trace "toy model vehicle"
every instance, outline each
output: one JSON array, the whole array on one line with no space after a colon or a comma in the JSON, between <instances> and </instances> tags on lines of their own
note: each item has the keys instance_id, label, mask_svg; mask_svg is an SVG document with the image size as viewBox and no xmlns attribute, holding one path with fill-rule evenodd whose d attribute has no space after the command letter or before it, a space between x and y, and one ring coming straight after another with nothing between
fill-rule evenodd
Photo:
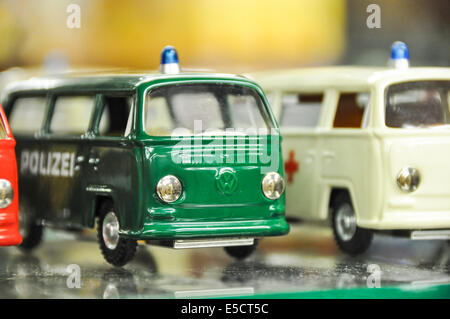
<instances>
[{"instance_id":1,"label":"toy model vehicle","mask_svg":"<svg viewBox=\"0 0 450 319\"><path fill-rule=\"evenodd\" d=\"M17 166L14 147L16 143L10 129L5 115L1 106L0 107L0 246L16 245L21 243L22 238L19 232L18 211L18 196L17 173Z\"/></svg>"},{"instance_id":2,"label":"toy model vehicle","mask_svg":"<svg viewBox=\"0 0 450 319\"><path fill-rule=\"evenodd\" d=\"M374 231L388 231L393 234L406 235L413 239L450 239L450 94L450 68L408 67L409 53L405 43L394 43L392 50L392 61L394 67L375 68L363 67L325 67L250 74L262 86L271 102L273 112L278 117L283 138L283 147L287 185L286 215L297 219L315 221L325 221L330 218L337 243L342 250L350 254L362 253L370 246Z\"/></svg>"},{"instance_id":3,"label":"toy model vehicle","mask_svg":"<svg viewBox=\"0 0 450 319\"><path fill-rule=\"evenodd\" d=\"M20 214L26 214L28 231L22 247L31 249L39 243L43 225L71 229L93 228L97 218L100 247L107 261L119 267L133 258L138 240L179 248L224 247L231 256L242 259L253 251L255 238L287 234L289 228L284 215L284 185L279 133L273 116L261 88L251 81L240 76L202 73L180 73L175 49L169 47L163 50L161 72L145 73L69 75L44 79L33 79L10 86L5 99L5 110L16 133L21 205Z\"/></svg>"}]
</instances>

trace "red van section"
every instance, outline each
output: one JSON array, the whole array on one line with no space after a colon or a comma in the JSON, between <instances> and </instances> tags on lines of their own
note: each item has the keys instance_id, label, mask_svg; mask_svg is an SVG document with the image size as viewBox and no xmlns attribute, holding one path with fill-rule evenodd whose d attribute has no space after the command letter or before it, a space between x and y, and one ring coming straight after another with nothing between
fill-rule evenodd
<instances>
[{"instance_id":1,"label":"red van section","mask_svg":"<svg viewBox=\"0 0 450 319\"><path fill-rule=\"evenodd\" d=\"M0 136L0 179L6 180L11 183L13 191L13 199L10 205L4 208L0 208L0 246L16 245L22 243L22 238L19 232L18 209L18 187L17 166L14 148L16 144L10 129L5 115L1 106L0 107L0 128L3 132ZM5 195L0 191L0 198Z\"/></svg>"}]
</instances>

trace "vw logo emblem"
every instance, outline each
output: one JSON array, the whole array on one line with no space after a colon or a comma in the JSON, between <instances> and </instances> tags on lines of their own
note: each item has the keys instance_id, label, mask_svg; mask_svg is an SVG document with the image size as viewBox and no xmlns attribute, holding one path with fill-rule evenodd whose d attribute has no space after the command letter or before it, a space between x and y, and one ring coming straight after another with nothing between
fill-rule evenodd
<instances>
[{"instance_id":1,"label":"vw logo emblem","mask_svg":"<svg viewBox=\"0 0 450 319\"><path fill-rule=\"evenodd\" d=\"M218 190L223 193L227 195L229 195L233 193L237 188L238 184L238 180L233 169L229 168L225 168L221 169L216 177L216 185Z\"/></svg>"}]
</instances>

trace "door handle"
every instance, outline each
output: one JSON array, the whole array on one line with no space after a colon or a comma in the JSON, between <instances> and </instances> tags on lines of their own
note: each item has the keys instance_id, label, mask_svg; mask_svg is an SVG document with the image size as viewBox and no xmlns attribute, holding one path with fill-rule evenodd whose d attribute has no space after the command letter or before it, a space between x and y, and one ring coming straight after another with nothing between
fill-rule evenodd
<instances>
[{"instance_id":1,"label":"door handle","mask_svg":"<svg viewBox=\"0 0 450 319\"><path fill-rule=\"evenodd\" d=\"M96 157L90 157L88 161L89 164L93 165L94 172L98 170L98 166L97 166L100 161L100 158Z\"/></svg>"},{"instance_id":2,"label":"door handle","mask_svg":"<svg viewBox=\"0 0 450 319\"><path fill-rule=\"evenodd\" d=\"M90 157L88 161L89 164L93 165L97 165L100 161L100 159L98 159L100 158Z\"/></svg>"}]
</instances>

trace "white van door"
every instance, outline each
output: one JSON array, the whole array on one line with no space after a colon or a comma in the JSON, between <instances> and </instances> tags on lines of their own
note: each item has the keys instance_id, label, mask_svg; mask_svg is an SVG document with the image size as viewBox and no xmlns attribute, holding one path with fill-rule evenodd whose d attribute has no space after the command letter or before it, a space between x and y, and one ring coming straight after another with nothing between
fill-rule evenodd
<instances>
[{"instance_id":1,"label":"white van door","mask_svg":"<svg viewBox=\"0 0 450 319\"><path fill-rule=\"evenodd\" d=\"M317 148L319 135L318 130L321 115L324 93L314 93L284 92L281 97L281 105L279 117L279 121L283 140L282 146L286 181L286 213L289 218L310 219L315 210L317 191L318 162L320 159Z\"/></svg>"},{"instance_id":2,"label":"white van door","mask_svg":"<svg viewBox=\"0 0 450 319\"><path fill-rule=\"evenodd\" d=\"M376 182L375 178L370 175L375 171L372 168L373 162L370 157L374 157L373 149L373 142L370 134L366 129L369 119L369 93L361 92L340 92L336 100L337 104L333 109L330 128L322 132L319 143L320 153L320 172L318 177L323 185L322 194L326 194L325 188L341 188L347 190L350 194L356 212L366 207L361 207L361 203L368 203L370 184ZM327 214L327 210L321 209L317 214L320 219L326 218ZM368 179L371 183L367 183Z\"/></svg>"}]
</instances>

